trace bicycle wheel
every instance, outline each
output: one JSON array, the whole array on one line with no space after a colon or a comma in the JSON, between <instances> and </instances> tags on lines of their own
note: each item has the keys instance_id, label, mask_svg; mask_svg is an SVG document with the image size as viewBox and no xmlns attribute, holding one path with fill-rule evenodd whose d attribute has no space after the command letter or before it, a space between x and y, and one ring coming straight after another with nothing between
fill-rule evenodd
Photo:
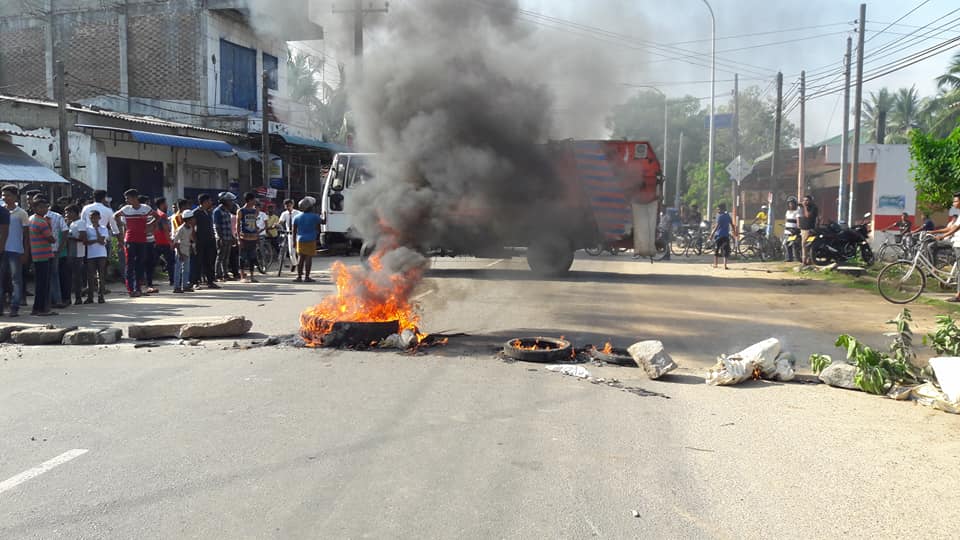
<instances>
[{"instance_id":1,"label":"bicycle wheel","mask_svg":"<svg viewBox=\"0 0 960 540\"><path fill-rule=\"evenodd\" d=\"M879 250L876 257L878 260L884 263L891 263L900 260L906 259L906 253L903 247L898 244L883 244Z\"/></svg>"},{"instance_id":2,"label":"bicycle wheel","mask_svg":"<svg viewBox=\"0 0 960 540\"><path fill-rule=\"evenodd\" d=\"M743 258L760 258L761 252L758 244L758 240L755 236L750 235L742 237L737 244L737 251Z\"/></svg>"},{"instance_id":3,"label":"bicycle wheel","mask_svg":"<svg viewBox=\"0 0 960 540\"><path fill-rule=\"evenodd\" d=\"M257 260L262 260L262 266L263 270L261 273L270 272L276 261L276 252L272 244L268 243L264 243L261 247L261 252Z\"/></svg>"},{"instance_id":4,"label":"bicycle wheel","mask_svg":"<svg viewBox=\"0 0 960 540\"><path fill-rule=\"evenodd\" d=\"M912 262L904 261L896 261L885 266L880 272L877 279L878 290L883 297L891 303L904 304L911 302L920 296L926 286L926 276L919 268L915 268Z\"/></svg>"}]
</instances>

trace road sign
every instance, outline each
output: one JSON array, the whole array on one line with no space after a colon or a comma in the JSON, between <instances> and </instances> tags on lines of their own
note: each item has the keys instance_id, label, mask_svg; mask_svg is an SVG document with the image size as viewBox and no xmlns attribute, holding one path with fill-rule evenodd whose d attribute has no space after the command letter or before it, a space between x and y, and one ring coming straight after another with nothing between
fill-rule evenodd
<instances>
[{"instance_id":1,"label":"road sign","mask_svg":"<svg viewBox=\"0 0 960 540\"><path fill-rule=\"evenodd\" d=\"M720 113L718 114L714 114L714 125L715 129L728 129L732 128L733 122L733 113ZM709 130L709 115L704 118L704 128Z\"/></svg>"},{"instance_id":2,"label":"road sign","mask_svg":"<svg viewBox=\"0 0 960 540\"><path fill-rule=\"evenodd\" d=\"M753 171L753 164L748 161L743 159L742 156L738 156L726 166L726 170L730 175L731 179L740 182Z\"/></svg>"}]
</instances>

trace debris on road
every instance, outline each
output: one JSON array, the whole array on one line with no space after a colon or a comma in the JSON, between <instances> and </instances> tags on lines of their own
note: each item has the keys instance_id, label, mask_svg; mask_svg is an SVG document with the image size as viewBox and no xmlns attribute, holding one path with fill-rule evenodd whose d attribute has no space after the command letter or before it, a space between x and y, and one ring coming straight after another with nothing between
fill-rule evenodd
<instances>
[{"instance_id":1,"label":"debris on road","mask_svg":"<svg viewBox=\"0 0 960 540\"><path fill-rule=\"evenodd\" d=\"M638 518L640 517L640 512L636 510L633 510L633 517Z\"/></svg>"},{"instance_id":2,"label":"debris on road","mask_svg":"<svg viewBox=\"0 0 960 540\"><path fill-rule=\"evenodd\" d=\"M575 357L575 352L570 342L566 340L546 337L527 337L512 339L503 345L503 355L516 360L538 362L557 362L570 359Z\"/></svg>"},{"instance_id":3,"label":"debris on road","mask_svg":"<svg viewBox=\"0 0 960 540\"><path fill-rule=\"evenodd\" d=\"M769 338L732 355L723 355L719 357L716 365L708 371L706 383L713 385L735 385L750 379L758 379L777 380L786 382L792 380L795 376L795 360L792 354L785 352L781 354L781 342L775 338Z\"/></svg>"},{"instance_id":4,"label":"debris on road","mask_svg":"<svg viewBox=\"0 0 960 540\"><path fill-rule=\"evenodd\" d=\"M13 332L34 328L42 327L42 325L34 324L0 324L0 343L9 341Z\"/></svg>"},{"instance_id":5,"label":"debris on road","mask_svg":"<svg viewBox=\"0 0 960 540\"><path fill-rule=\"evenodd\" d=\"M671 356L665 351L662 342L654 340L640 341L630 346L627 350L638 366L642 367L649 378L654 380L671 371L677 368L677 364L673 360Z\"/></svg>"},{"instance_id":6,"label":"debris on road","mask_svg":"<svg viewBox=\"0 0 960 540\"><path fill-rule=\"evenodd\" d=\"M861 390L855 383L855 377L857 372L857 368L850 364L839 362L830 365L821 371L818 378L824 383L833 387L855 390Z\"/></svg>"},{"instance_id":7,"label":"debris on road","mask_svg":"<svg viewBox=\"0 0 960 540\"><path fill-rule=\"evenodd\" d=\"M562 374L584 379L588 379L592 376L589 371L581 365L564 364L562 365L549 365L544 368L549 371L558 372Z\"/></svg>"},{"instance_id":8,"label":"debris on road","mask_svg":"<svg viewBox=\"0 0 960 540\"><path fill-rule=\"evenodd\" d=\"M587 347L590 356L596 365L601 366L605 364L610 364L635 367L638 367L632 356L626 348L614 347L611 343L607 342L603 348L599 349L592 345Z\"/></svg>"},{"instance_id":9,"label":"debris on road","mask_svg":"<svg viewBox=\"0 0 960 540\"><path fill-rule=\"evenodd\" d=\"M937 382L949 401L954 402L960 401L960 357L934 357L929 360L930 366L934 372Z\"/></svg>"}]
</instances>

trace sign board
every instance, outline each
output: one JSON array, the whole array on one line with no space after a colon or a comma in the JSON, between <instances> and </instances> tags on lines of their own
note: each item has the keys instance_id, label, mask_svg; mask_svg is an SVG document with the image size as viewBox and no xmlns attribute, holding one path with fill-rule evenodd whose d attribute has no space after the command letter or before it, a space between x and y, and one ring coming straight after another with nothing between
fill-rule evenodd
<instances>
[{"instance_id":1,"label":"sign board","mask_svg":"<svg viewBox=\"0 0 960 540\"><path fill-rule=\"evenodd\" d=\"M733 125L733 113L723 113L721 114L714 114L714 123L715 129L731 129ZM709 129L710 116L706 116L704 119L704 128Z\"/></svg>"},{"instance_id":2,"label":"sign board","mask_svg":"<svg viewBox=\"0 0 960 540\"><path fill-rule=\"evenodd\" d=\"M906 195L880 195L878 202L878 209L895 209L901 211L905 210L906 206Z\"/></svg>"},{"instance_id":3,"label":"sign board","mask_svg":"<svg viewBox=\"0 0 960 540\"><path fill-rule=\"evenodd\" d=\"M266 191L266 197L272 199L276 198L278 193L277 189L273 188L268 188Z\"/></svg>"},{"instance_id":4,"label":"sign board","mask_svg":"<svg viewBox=\"0 0 960 540\"><path fill-rule=\"evenodd\" d=\"M283 178L283 162L280 158L276 158L271 160L269 172L269 176L271 179L278 178Z\"/></svg>"},{"instance_id":5,"label":"sign board","mask_svg":"<svg viewBox=\"0 0 960 540\"><path fill-rule=\"evenodd\" d=\"M270 178L270 187L276 189L285 189L285 182L283 178Z\"/></svg>"},{"instance_id":6,"label":"sign board","mask_svg":"<svg viewBox=\"0 0 960 540\"><path fill-rule=\"evenodd\" d=\"M727 165L726 170L732 179L738 182L742 181L747 176L751 173L754 167L752 163L742 158L742 156L738 156Z\"/></svg>"}]
</instances>

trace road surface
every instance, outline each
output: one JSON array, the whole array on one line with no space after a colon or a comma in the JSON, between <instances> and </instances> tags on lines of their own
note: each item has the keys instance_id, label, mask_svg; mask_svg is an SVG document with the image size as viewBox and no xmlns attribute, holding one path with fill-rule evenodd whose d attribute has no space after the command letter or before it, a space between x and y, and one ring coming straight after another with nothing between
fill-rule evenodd
<instances>
[{"instance_id":1,"label":"road surface","mask_svg":"<svg viewBox=\"0 0 960 540\"><path fill-rule=\"evenodd\" d=\"M899 311L875 295L768 271L761 265L736 265L728 272L689 262L651 264L620 258L578 259L569 278L535 281L521 260L440 260L418 291L426 331L470 334L423 355L282 348L234 349L232 341L135 349L131 343L89 348L1 346L0 538L782 538L943 536L960 522L957 496L960 418L930 409L821 385L753 382L737 387L706 387L702 376L715 357L774 335L804 359L811 352L830 352L837 333L850 332L880 346L883 323ZM263 334L294 333L298 313L333 288L327 280L310 286L273 278L259 285L231 284L219 294L170 295L70 308L54 323L123 324L139 319L241 313L255 321L254 331ZM504 362L493 353L509 336L542 335L569 337L579 345L609 341L622 347L640 339L660 338L682 368L662 381L648 381L639 369L586 365L594 376L618 380L633 392L548 372L542 365ZM917 333L931 329L937 309L915 305Z\"/></svg>"}]
</instances>

